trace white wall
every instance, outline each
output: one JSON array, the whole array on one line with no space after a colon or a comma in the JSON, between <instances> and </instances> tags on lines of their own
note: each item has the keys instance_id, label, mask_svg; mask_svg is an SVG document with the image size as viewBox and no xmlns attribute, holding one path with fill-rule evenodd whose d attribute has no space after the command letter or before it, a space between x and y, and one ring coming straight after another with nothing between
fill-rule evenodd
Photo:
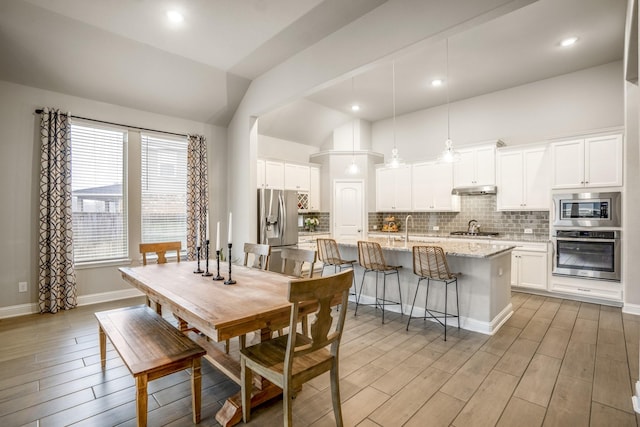
<instances>
[{"instance_id":1,"label":"white wall","mask_svg":"<svg viewBox=\"0 0 640 427\"><path fill-rule=\"evenodd\" d=\"M308 163L309 161L309 156L318 152L319 148L312 146L303 144L296 142L272 137L264 135L258 135L258 139L257 156L261 158L274 159L291 162Z\"/></svg>"},{"instance_id":2,"label":"white wall","mask_svg":"<svg viewBox=\"0 0 640 427\"><path fill-rule=\"evenodd\" d=\"M556 137L567 136L593 130L624 125L624 93L622 60L612 63L484 95L450 104L451 124L451 137L456 148L478 142L500 139L510 146L539 142ZM437 157L443 149L446 138L446 105L396 117L396 144L401 157L408 163ZM374 151L383 153L387 159L393 146L393 119L388 119L373 123L372 147Z\"/></svg>"},{"instance_id":3,"label":"white wall","mask_svg":"<svg viewBox=\"0 0 640 427\"><path fill-rule=\"evenodd\" d=\"M180 133L195 133L205 135L208 140L211 223L215 224L218 219L226 223L226 143L226 130L212 125L150 113L63 94L0 81L0 178L4 184L0 188L0 200L4 201L0 214L0 234L2 241L0 248L0 309L8 307L37 303L39 169L40 141L39 134L40 116L33 113L36 108L55 107L76 115L135 126ZM121 279L116 266L78 270L78 294L81 300L88 301L91 295L131 289ZM137 260L139 238L130 237L130 256ZM29 285L28 293L18 293L18 281L27 281ZM131 206L130 211L136 212L135 206ZM0 310L0 315L7 312ZM136 234L135 228L130 232Z\"/></svg>"}]
</instances>

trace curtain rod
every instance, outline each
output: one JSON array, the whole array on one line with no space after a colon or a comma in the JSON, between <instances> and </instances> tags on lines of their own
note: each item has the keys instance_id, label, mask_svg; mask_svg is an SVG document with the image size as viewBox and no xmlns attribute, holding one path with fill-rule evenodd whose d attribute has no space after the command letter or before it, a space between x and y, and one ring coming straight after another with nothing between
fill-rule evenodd
<instances>
[{"instance_id":1,"label":"curtain rod","mask_svg":"<svg viewBox=\"0 0 640 427\"><path fill-rule=\"evenodd\" d=\"M155 132L178 136L188 137L188 135L184 134L171 132L145 128L123 124L95 119L78 116L72 116L72 117L80 119L99 123L112 125L124 127L131 129ZM42 114L44 110L42 109L36 109L35 112L37 114ZM66 113L60 113L66 116Z\"/></svg>"}]
</instances>

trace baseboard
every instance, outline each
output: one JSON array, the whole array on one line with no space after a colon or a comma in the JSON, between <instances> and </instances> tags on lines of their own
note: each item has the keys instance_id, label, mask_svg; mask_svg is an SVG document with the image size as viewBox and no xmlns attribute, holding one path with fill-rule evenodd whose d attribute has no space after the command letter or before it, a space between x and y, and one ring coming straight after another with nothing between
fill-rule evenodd
<instances>
[{"instance_id":1,"label":"baseboard","mask_svg":"<svg viewBox=\"0 0 640 427\"><path fill-rule=\"evenodd\" d=\"M622 312L626 314L639 315L640 315L640 305L638 304L624 303L623 307L622 308Z\"/></svg>"},{"instance_id":2,"label":"baseboard","mask_svg":"<svg viewBox=\"0 0 640 427\"><path fill-rule=\"evenodd\" d=\"M460 327L463 329L488 335L494 335L501 327L513 314L513 307L510 302L491 322L485 322L474 319L467 318L462 316L460 318ZM362 295L360 302L363 304L372 304L375 302L375 298L370 296ZM422 308L414 308L412 316L415 317L424 317L426 311ZM389 305L387 310L396 313L400 313L400 309L398 305ZM411 308L404 306L403 309L405 315L408 315ZM355 297L350 295L350 301L355 302ZM426 319L435 322L435 319Z\"/></svg>"},{"instance_id":3,"label":"baseboard","mask_svg":"<svg viewBox=\"0 0 640 427\"><path fill-rule=\"evenodd\" d=\"M105 302L136 297L145 295L136 288L122 290L78 296L78 306L90 305ZM28 303L17 305L4 307L0 307L0 319L39 313L39 305L36 303Z\"/></svg>"}]
</instances>

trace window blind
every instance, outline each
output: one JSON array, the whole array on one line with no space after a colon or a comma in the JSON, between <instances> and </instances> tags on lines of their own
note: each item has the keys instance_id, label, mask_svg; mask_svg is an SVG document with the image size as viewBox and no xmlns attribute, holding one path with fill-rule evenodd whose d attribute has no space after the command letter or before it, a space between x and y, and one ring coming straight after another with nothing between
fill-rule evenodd
<instances>
[{"instance_id":1,"label":"window blind","mask_svg":"<svg viewBox=\"0 0 640 427\"><path fill-rule=\"evenodd\" d=\"M173 138L151 134L141 134L141 156L142 160L141 171L142 175L141 180L142 185L141 198L141 225L142 241L148 243L168 241L182 241L182 249L186 252L187 216L187 155L188 143L186 138Z\"/></svg>"},{"instance_id":2,"label":"window blind","mask_svg":"<svg viewBox=\"0 0 640 427\"><path fill-rule=\"evenodd\" d=\"M72 210L74 241L74 262L79 263L128 258L127 231L127 215L125 189L125 166L126 132L116 128L95 127L82 124L71 123L72 179Z\"/></svg>"}]
</instances>

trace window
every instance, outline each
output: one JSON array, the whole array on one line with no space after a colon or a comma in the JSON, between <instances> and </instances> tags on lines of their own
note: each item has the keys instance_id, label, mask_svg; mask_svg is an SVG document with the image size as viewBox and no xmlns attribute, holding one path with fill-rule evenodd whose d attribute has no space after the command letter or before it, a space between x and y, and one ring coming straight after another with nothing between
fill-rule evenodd
<instances>
[{"instance_id":1,"label":"window","mask_svg":"<svg viewBox=\"0 0 640 427\"><path fill-rule=\"evenodd\" d=\"M79 263L128 258L126 197L123 191L126 187L125 176L125 156L127 132L116 128L105 128L72 123L71 128L72 176L72 222L74 237L74 262Z\"/></svg>"},{"instance_id":2,"label":"window","mask_svg":"<svg viewBox=\"0 0 640 427\"><path fill-rule=\"evenodd\" d=\"M186 138L175 138L146 134L141 134L141 141L142 174L141 181L142 186L141 197L141 225L142 241L149 243L165 241L182 241L182 248L186 251L187 217L187 153L188 143Z\"/></svg>"}]
</instances>

